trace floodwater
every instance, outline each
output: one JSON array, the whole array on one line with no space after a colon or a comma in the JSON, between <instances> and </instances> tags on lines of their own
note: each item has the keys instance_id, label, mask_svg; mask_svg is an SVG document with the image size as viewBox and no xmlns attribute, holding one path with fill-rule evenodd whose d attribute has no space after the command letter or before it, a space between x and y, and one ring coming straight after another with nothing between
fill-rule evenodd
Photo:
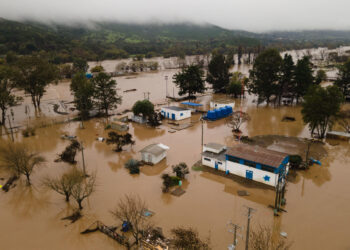
<instances>
[{"instance_id":1,"label":"floodwater","mask_svg":"<svg viewBox=\"0 0 350 250\"><path fill-rule=\"evenodd\" d=\"M84 123L86 129L81 129L78 122L63 123L37 129L35 137L21 138L20 132L15 134L15 140L22 140L46 157L47 163L32 174L32 187L27 187L23 178L8 193L0 192L0 249L122 249L117 243L98 232L87 235L78 234L98 219L108 225L117 224L110 212L124 194L135 193L147 202L150 210L156 212L152 219L168 235L171 228L181 225L195 227L203 238L210 236L213 249L224 249L232 243L233 235L228 232L227 222L231 221L246 228L247 206L255 209L252 218L252 229L260 224L273 227L276 236L282 231L288 232L288 240L293 242L292 249L349 249L350 195L347 187L350 174L350 148L348 142L326 143L327 156L321 159L322 166L314 165L306 172L299 172L294 180L288 183L286 197L287 201L286 212L277 217L273 217L273 210L267 206L274 204L274 191L238 183L230 179L210 173L191 170L183 185L186 192L183 196L177 197L161 193L162 181L160 177L163 173L171 173L171 166L180 162L184 162L191 166L200 159L201 145L201 130L200 115L194 115L191 119L193 126L175 133L169 133L170 125L165 123L157 129L149 128L138 124L130 123L130 132L136 142L134 146L126 146L121 154L114 152L112 147L96 140L98 136L107 136L108 131L104 130L106 119L93 119ZM83 203L83 218L73 224L60 219L71 213L76 204L67 204L62 196L42 188L41 181L45 176L57 176L72 166L67 164L54 162L58 155L70 143L60 138L62 134L76 135L84 144L85 161L89 172L97 171L97 191ZM309 133L302 121L299 107L256 107L252 95L242 101L236 99L236 108L246 111L252 119L242 127L244 134L249 136L270 135L283 135L301 137L308 137ZM143 98L143 92L151 92L150 100L156 103L164 103L166 87L165 74L170 77L178 71L170 69L152 73L142 73L135 78L117 77L119 91L123 96L123 104L118 108L117 112L130 108L135 101ZM124 163L132 157L140 159L139 151L144 147L155 142L162 142L170 147L167 158L153 167L149 166L142 167L139 175L131 176L124 167ZM233 138L231 130L226 124L225 119L214 122L204 122L204 143L215 142L230 145L237 143ZM69 93L69 82L63 82L56 86L50 86L44 98L44 116L58 118L67 116L53 113L51 106L60 100L68 103L72 99ZM27 122L29 118L22 114L25 109L25 104L15 108L14 123L19 125ZM228 97L221 95L213 95L209 94L197 100L207 106L211 99L218 100ZM284 115L296 117L296 122L281 122ZM237 190L247 190L250 195L242 197L237 195ZM238 249L244 249L244 239L238 238ZM6 143L10 136L5 135L0 139L0 143ZM77 167L81 168L81 156L77 155ZM122 93L123 90L137 88L136 92ZM241 70L248 72L249 66L241 64ZM168 92L175 86L168 79ZM0 172L0 177L9 177L6 173ZM29 121L35 120L32 116ZM245 235L245 231L239 233Z\"/></svg>"}]
</instances>

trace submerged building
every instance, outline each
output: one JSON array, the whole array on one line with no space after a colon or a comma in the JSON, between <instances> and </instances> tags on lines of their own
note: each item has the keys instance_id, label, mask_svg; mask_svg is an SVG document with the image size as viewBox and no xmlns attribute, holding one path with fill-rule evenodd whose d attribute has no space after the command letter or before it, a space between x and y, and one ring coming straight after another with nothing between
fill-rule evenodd
<instances>
[{"instance_id":1,"label":"submerged building","mask_svg":"<svg viewBox=\"0 0 350 250\"><path fill-rule=\"evenodd\" d=\"M249 179L275 187L277 186L280 180L284 183L284 179L289 170L289 155L281 152L266 149L261 147L242 144L238 144L232 147L227 148L222 145L214 143L210 143L203 146L202 159L202 164L206 166L214 168L218 170L224 171L228 174L233 174L244 178Z\"/></svg>"},{"instance_id":2,"label":"submerged building","mask_svg":"<svg viewBox=\"0 0 350 250\"><path fill-rule=\"evenodd\" d=\"M181 120L192 117L191 116L191 111L192 110L183 108L176 106L166 106L168 107L163 107L161 108L161 112L162 116L168 119L175 120Z\"/></svg>"},{"instance_id":3,"label":"submerged building","mask_svg":"<svg viewBox=\"0 0 350 250\"><path fill-rule=\"evenodd\" d=\"M165 158L167 154L167 150L169 150L169 147L163 144L159 143L155 143L147 146L140 151L142 159L145 162L153 164L156 164Z\"/></svg>"}]
</instances>

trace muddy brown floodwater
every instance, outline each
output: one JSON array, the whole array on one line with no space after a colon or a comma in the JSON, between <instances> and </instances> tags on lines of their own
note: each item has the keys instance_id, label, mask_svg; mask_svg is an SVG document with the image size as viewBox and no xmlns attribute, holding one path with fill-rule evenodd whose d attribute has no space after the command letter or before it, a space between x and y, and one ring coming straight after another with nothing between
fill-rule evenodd
<instances>
[{"instance_id":1,"label":"muddy brown floodwater","mask_svg":"<svg viewBox=\"0 0 350 250\"><path fill-rule=\"evenodd\" d=\"M32 176L32 187L27 187L23 179L17 182L17 186L6 193L0 191L0 249L122 249L117 243L100 233L79 234L98 219L109 225L116 224L110 212L124 194L134 193L141 196L155 214L152 220L164 230L167 236L170 229L180 225L191 226L197 229L203 238L210 234L213 249L226 249L233 237L226 225L229 220L246 228L246 205L256 210L252 217L252 227L262 224L273 227L276 236L282 231L288 232L288 240L293 242L292 249L349 249L350 195L348 191L350 171L350 147L348 142L326 143L327 156L321 160L322 166L314 165L306 172L299 172L293 182L288 183L286 196L287 204L285 208L287 212L278 217L273 217L273 212L268 206L274 203L274 191L244 185L227 178L206 172L191 171L183 185L186 192L183 196L177 197L162 193L161 189L162 181L160 177L163 173L170 173L172 164L184 162L191 166L200 159L201 145L201 130L200 115L192 115L193 126L175 133L168 133L169 126L165 123L157 129L150 128L130 122L130 132L136 141L134 147L126 146L121 153L112 152L112 147L96 140L98 136L107 136L104 119L93 119L85 123L85 129L80 129L78 122L58 124L38 129L34 137L22 138L19 132L15 136L16 140L26 142L34 149L42 153L47 159L46 165L37 169ZM71 213L76 204L68 205L61 195L42 189L41 181L46 175L57 176L72 166L62 163L55 163L56 156L70 143L60 138L62 134L76 135L85 145L85 160L89 172L97 171L97 190L88 200L83 202L83 218L73 224L60 220ZM256 107L251 95L242 102L242 109L250 114L252 118L243 128L244 134L249 136L270 135L278 135L300 137L309 137L309 132L301 120L300 107ZM136 87L138 91L123 94L123 104L117 111L129 108L137 100L143 98L143 92L149 91L151 102L165 102L165 85L164 76L174 74L177 70L163 70L157 73L143 73L133 79L117 78L118 86L122 90ZM139 151L147 145L155 142L162 142L170 147L167 158L157 165L142 167L140 175L131 176L124 167L124 163L132 157L140 159ZM233 138L231 130L223 120L204 123L204 142L215 142L230 145L237 143ZM59 100L71 101L68 83L61 83L57 86L51 86L44 98L47 106ZM25 104L16 108L15 121L18 125L25 121ZM228 98L222 95L209 95L199 98L200 102L207 105L211 99ZM296 117L295 122L281 122L284 115ZM250 195L241 197L237 195L237 190L247 190ZM239 237L238 249L244 249L244 241ZM5 135L0 139L0 143L6 143L10 138ZM81 168L81 156L77 155L77 167ZM241 104L240 100L234 100L236 104L236 109L240 109ZM0 177L9 177L6 173L0 172ZM169 82L169 90L174 86Z\"/></svg>"}]
</instances>

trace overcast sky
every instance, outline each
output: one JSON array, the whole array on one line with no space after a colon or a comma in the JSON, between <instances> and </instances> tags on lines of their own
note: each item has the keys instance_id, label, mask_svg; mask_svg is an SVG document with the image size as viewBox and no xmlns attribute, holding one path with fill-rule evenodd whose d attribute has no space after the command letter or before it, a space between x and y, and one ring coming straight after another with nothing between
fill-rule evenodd
<instances>
[{"instance_id":1,"label":"overcast sky","mask_svg":"<svg viewBox=\"0 0 350 250\"><path fill-rule=\"evenodd\" d=\"M109 20L142 22L157 21L169 22L188 21L200 23L210 23L232 29L242 29L250 31L291 30L304 29L350 29L350 0L226 0L92 0L0 0L0 16L9 19L33 18L45 21L62 21L67 22L93 20Z\"/></svg>"}]
</instances>

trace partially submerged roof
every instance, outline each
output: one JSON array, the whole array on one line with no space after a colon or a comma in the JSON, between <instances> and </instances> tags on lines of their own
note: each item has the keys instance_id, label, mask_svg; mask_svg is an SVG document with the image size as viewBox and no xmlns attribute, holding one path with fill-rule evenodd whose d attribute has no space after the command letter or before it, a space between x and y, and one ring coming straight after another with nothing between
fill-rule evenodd
<instances>
[{"instance_id":1,"label":"partially submerged roof","mask_svg":"<svg viewBox=\"0 0 350 250\"><path fill-rule=\"evenodd\" d=\"M287 154L272 150L270 150L257 146L253 146L245 144L238 144L234 146L229 148L228 148L226 153L227 155L250 161L273 167L278 168L284 160L288 155L289 154Z\"/></svg>"},{"instance_id":2,"label":"partially submerged roof","mask_svg":"<svg viewBox=\"0 0 350 250\"><path fill-rule=\"evenodd\" d=\"M216 159L220 161L225 161L226 158L225 153L227 152L223 151L218 154L212 152L206 151L201 153L203 154L202 155L205 157L211 158L212 159Z\"/></svg>"},{"instance_id":3,"label":"partially submerged roof","mask_svg":"<svg viewBox=\"0 0 350 250\"><path fill-rule=\"evenodd\" d=\"M221 145L223 144L214 143L210 142L212 143L208 143L204 145L208 148L210 148L216 150L221 150L227 146Z\"/></svg>"},{"instance_id":4,"label":"partially submerged roof","mask_svg":"<svg viewBox=\"0 0 350 250\"><path fill-rule=\"evenodd\" d=\"M186 111L189 109L179 107L177 106L166 106L168 107L163 107L163 108L172 110L177 111Z\"/></svg>"},{"instance_id":5,"label":"partially submerged roof","mask_svg":"<svg viewBox=\"0 0 350 250\"><path fill-rule=\"evenodd\" d=\"M169 147L163 144L159 143L155 143L147 146L140 151L142 153L149 153L153 155L157 156L161 154L167 150L169 149Z\"/></svg>"},{"instance_id":6,"label":"partially submerged roof","mask_svg":"<svg viewBox=\"0 0 350 250\"><path fill-rule=\"evenodd\" d=\"M199 106L204 106L202 104L190 102L182 102L181 104L187 105L190 106L198 107Z\"/></svg>"}]
</instances>

